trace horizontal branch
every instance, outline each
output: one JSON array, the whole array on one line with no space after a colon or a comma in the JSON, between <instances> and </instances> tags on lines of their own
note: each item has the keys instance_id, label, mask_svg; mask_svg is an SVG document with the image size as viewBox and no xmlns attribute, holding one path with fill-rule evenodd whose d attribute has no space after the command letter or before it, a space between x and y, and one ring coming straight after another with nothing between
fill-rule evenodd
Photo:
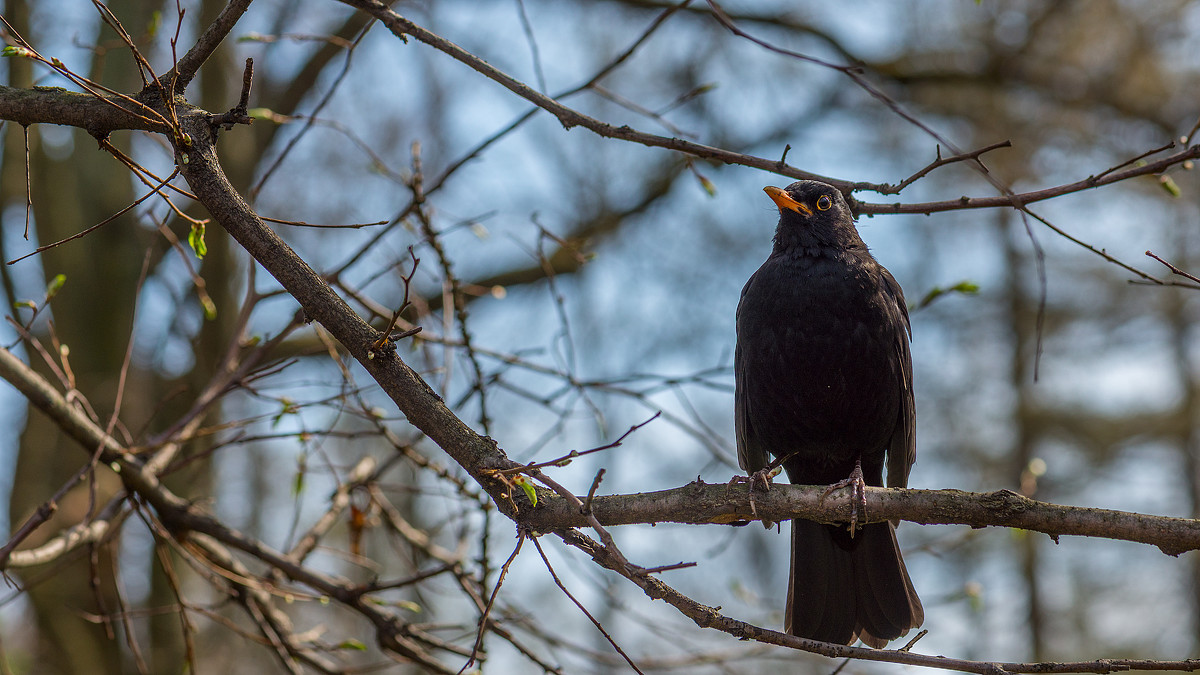
<instances>
[{"instance_id":1,"label":"horizontal branch","mask_svg":"<svg viewBox=\"0 0 1200 675\"><path fill-rule=\"evenodd\" d=\"M1172 167L1200 157L1200 145L1192 145L1160 159L1120 170L1104 172L1070 183L1028 192L990 197L966 197L938 202L881 204L877 203L857 202L853 205L856 215L911 214L928 214L956 210L991 208L1012 208L1016 204L1027 205L1139 177L1159 174Z\"/></svg>"},{"instance_id":2,"label":"horizontal branch","mask_svg":"<svg viewBox=\"0 0 1200 675\"><path fill-rule=\"evenodd\" d=\"M168 127L160 123L156 123L139 112L130 110L130 102L116 97L102 97L87 93L79 93L56 87L34 87L29 89L0 85L0 119L15 122L24 126L41 123L54 124L77 127L85 130L97 138L103 138L113 131L125 129L169 133Z\"/></svg>"},{"instance_id":3,"label":"horizontal branch","mask_svg":"<svg viewBox=\"0 0 1200 675\"><path fill-rule=\"evenodd\" d=\"M843 191L868 190L890 192L895 189L890 186L848 181L803 171L781 160L772 160L690 141L643 132L626 125L614 126L578 111L536 90L454 43L406 19L378 0L340 0L345 4L363 10L383 23L397 37L405 40L409 36L446 54L556 117L565 128L583 127L600 136L671 150L708 160L759 169L800 180L818 180L834 186ZM1200 157L1200 145L1194 145L1159 160L1119 171L1109 171L1072 183L1019 194L988 197L967 197L939 202L882 204L851 201L855 215L898 214L927 214L946 211L985 208L1008 208L1025 205L1141 176L1156 174L1188 160Z\"/></svg>"},{"instance_id":4,"label":"horizontal branch","mask_svg":"<svg viewBox=\"0 0 1200 675\"><path fill-rule=\"evenodd\" d=\"M1169 556L1200 549L1200 520L1053 504L1031 499L1007 490L980 493L952 490L894 489L867 487L867 521L903 520L925 524L958 524L977 528L1000 526L1040 532L1057 539L1059 535L1089 536L1154 545ZM724 524L755 520L780 521L798 517L829 523L847 523L851 504L847 492L840 491L821 502L822 486L773 485L767 492L757 491L752 514L747 484L708 484L697 481L682 487L650 493L593 497L590 511L603 526L672 522L690 524ZM517 517L522 525L540 533L588 526L588 519L567 501L548 492L540 496L537 508L525 508Z\"/></svg>"}]
</instances>

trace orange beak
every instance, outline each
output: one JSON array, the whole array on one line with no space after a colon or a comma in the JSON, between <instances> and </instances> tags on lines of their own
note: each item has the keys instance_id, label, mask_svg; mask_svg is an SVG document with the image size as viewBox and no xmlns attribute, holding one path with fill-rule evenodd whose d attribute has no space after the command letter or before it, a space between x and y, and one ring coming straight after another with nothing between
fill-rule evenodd
<instances>
[{"instance_id":1,"label":"orange beak","mask_svg":"<svg viewBox=\"0 0 1200 675\"><path fill-rule=\"evenodd\" d=\"M808 206L795 200L785 190L772 186L762 188L774 202L780 210L789 209L807 216L812 216L813 212Z\"/></svg>"}]
</instances>

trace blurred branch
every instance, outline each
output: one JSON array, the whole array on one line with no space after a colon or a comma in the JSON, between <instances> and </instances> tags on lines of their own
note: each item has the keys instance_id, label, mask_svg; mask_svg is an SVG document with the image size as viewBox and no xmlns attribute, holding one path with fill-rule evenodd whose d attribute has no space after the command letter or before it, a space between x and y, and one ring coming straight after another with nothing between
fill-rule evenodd
<instances>
[{"instance_id":1,"label":"blurred branch","mask_svg":"<svg viewBox=\"0 0 1200 675\"><path fill-rule=\"evenodd\" d=\"M636 195L636 202L621 208L608 207L598 210L589 210L589 218L575 224L570 232L553 238L557 246L548 254L528 266L516 267L488 276L463 282L463 287L469 291L461 296L465 303L490 293L497 286L507 289L542 281L551 276L562 276L575 273L583 267L587 260L586 250L615 235L632 217L643 213L668 194L679 176L684 165L677 164L649 171L653 179L639 185L640 194ZM430 296L426 301L430 312L441 309L444 297L439 294Z\"/></svg>"},{"instance_id":2,"label":"blurred branch","mask_svg":"<svg viewBox=\"0 0 1200 675\"><path fill-rule=\"evenodd\" d=\"M58 559L82 545L101 541L124 520L129 512L121 510L126 498L126 494L121 494L114 498L89 522L76 524L35 548L0 554L0 569L28 567L45 564ZM7 549L19 541L15 535L4 548Z\"/></svg>"},{"instance_id":3,"label":"blurred branch","mask_svg":"<svg viewBox=\"0 0 1200 675\"><path fill-rule=\"evenodd\" d=\"M1200 278L1181 269L1151 251L1147 250L1145 253L1146 256L1153 258L1169 269L1174 274L1185 278L1200 285Z\"/></svg>"},{"instance_id":4,"label":"blurred branch","mask_svg":"<svg viewBox=\"0 0 1200 675\"><path fill-rule=\"evenodd\" d=\"M660 136L639 131L626 125L616 127L573 109L537 91L448 40L404 18L376 0L340 0L345 3L369 13L383 23L399 38L410 36L448 55L555 116L567 130L579 125L601 136L672 150L710 160L756 168L802 180L818 180L834 186L845 192L861 189L893 194L897 189L889 185L846 181L800 170L780 160L772 160L679 139ZM1004 194L994 197L963 197L950 201L888 205L851 201L856 214L914 213L925 214L943 211L981 208L1012 207L1021 209L1032 203L1141 176L1160 173L1168 168L1200 156L1200 145L1189 147L1162 159L1120 171L1107 171L1077 182L1025 193L1013 193L982 168L982 173ZM850 75L854 81L878 97L884 96L868 84L848 66L837 66L793 52L787 52L792 55L837 69ZM978 154L961 151L905 113L905 117L931 133L964 160L979 164Z\"/></svg>"},{"instance_id":5,"label":"blurred branch","mask_svg":"<svg viewBox=\"0 0 1200 675\"><path fill-rule=\"evenodd\" d=\"M863 59L847 48L845 44L831 33L821 29L813 24L800 20L797 16L803 16L804 12L797 10L794 16L787 13L772 10L762 13L753 13L750 7L725 12L728 17L741 23L753 23L787 30L793 33L817 39L836 52L847 61L858 62ZM679 4L654 0L610 0L614 3L635 8L661 10L671 8L679 8ZM713 16L709 8L700 6L688 6L681 8L688 14L709 20Z\"/></svg>"},{"instance_id":6,"label":"blurred branch","mask_svg":"<svg viewBox=\"0 0 1200 675\"><path fill-rule=\"evenodd\" d=\"M429 654L421 640L409 635L406 625L393 613L367 599L358 587L350 581L303 566L285 554L274 551L260 541L228 527L213 516L166 488L141 460L105 433L97 424L75 408L44 379L6 349L0 349L0 376L19 390L31 403L49 416L88 453L99 446L100 461L114 470L130 489L152 506L166 529L175 538L201 545L209 562L235 574L240 579L252 578L228 552L227 547L249 554L286 576L346 605L374 624L381 644L394 653L422 664L429 672L454 673Z\"/></svg>"},{"instance_id":7,"label":"blurred branch","mask_svg":"<svg viewBox=\"0 0 1200 675\"><path fill-rule=\"evenodd\" d=\"M376 0L340 0L346 4L369 13L386 25L393 34L402 39L410 36L450 56L555 116L566 130L579 125L603 137L629 141L652 147L659 147L729 164L737 164L770 171L798 179L818 180L842 188L850 188L849 182L800 170L777 160L770 160L675 138L664 137L639 131L627 125L617 127L582 113L526 85L452 42L404 18Z\"/></svg>"},{"instance_id":8,"label":"blurred branch","mask_svg":"<svg viewBox=\"0 0 1200 675\"><path fill-rule=\"evenodd\" d=\"M223 41L249 7L251 0L231 0L212 23L208 25L192 47L180 58L178 63L161 80L173 93L182 94L199 69Z\"/></svg>"}]
</instances>

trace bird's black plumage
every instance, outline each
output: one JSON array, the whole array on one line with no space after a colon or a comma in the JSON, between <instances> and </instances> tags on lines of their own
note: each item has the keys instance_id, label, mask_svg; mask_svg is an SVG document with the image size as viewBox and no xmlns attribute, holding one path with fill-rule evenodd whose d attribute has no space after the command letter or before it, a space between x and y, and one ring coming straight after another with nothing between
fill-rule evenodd
<instances>
[{"instance_id":1,"label":"bird's black plumage","mask_svg":"<svg viewBox=\"0 0 1200 675\"><path fill-rule=\"evenodd\" d=\"M915 417L907 308L899 284L870 254L855 228L848 204L835 188L816 181L799 181L783 189L765 188L781 210L771 255L746 283L737 310L735 419L739 463L751 474L770 464L771 457L787 456L782 465L792 483L809 485L832 484L849 476L859 461L867 485L882 486L885 458L889 487L905 487L915 455ZM906 571L891 522L865 524L852 536L848 528L795 519L785 629L793 635L848 645L857 639L879 648L923 622L923 609Z\"/></svg>"}]
</instances>

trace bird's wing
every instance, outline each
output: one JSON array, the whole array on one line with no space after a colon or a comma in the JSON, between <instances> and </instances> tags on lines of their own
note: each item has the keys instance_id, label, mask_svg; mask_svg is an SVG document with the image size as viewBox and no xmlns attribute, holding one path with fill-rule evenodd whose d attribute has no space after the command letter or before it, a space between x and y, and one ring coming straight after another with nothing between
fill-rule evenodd
<instances>
[{"instance_id":1,"label":"bird's wing","mask_svg":"<svg viewBox=\"0 0 1200 675\"><path fill-rule=\"evenodd\" d=\"M891 295L897 315L894 326L903 321L904 331L895 331L895 348L896 358L901 370L900 390L900 403L897 422L889 443L887 481L889 487L907 487L909 471L915 460L915 406L913 386L913 374L910 349L911 329L906 303L901 287L887 270L882 268L886 291Z\"/></svg>"},{"instance_id":2,"label":"bird's wing","mask_svg":"<svg viewBox=\"0 0 1200 675\"><path fill-rule=\"evenodd\" d=\"M752 426L751 403L747 394L747 371L744 352L739 340L735 348L735 361L734 365L735 381L735 434L739 464L742 469L751 474L767 466L769 459L766 451L758 441ZM744 299L747 291L754 282L755 275L752 275L742 290L741 299ZM737 314L740 321L742 301L740 300Z\"/></svg>"}]
</instances>

